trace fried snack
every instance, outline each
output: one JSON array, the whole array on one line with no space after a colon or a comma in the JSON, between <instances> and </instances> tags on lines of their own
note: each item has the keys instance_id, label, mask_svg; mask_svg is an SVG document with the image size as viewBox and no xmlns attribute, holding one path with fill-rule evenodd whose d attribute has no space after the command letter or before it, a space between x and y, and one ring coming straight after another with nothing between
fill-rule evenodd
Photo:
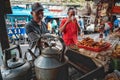
<instances>
[{"instance_id":1,"label":"fried snack","mask_svg":"<svg viewBox=\"0 0 120 80\"><path fill-rule=\"evenodd\" d=\"M89 47L94 48L102 48L106 46L106 42L101 42L103 41L97 42L92 39L93 38L87 37L85 38L81 41L78 41L78 45L77 43L78 47L80 45Z\"/></svg>"}]
</instances>

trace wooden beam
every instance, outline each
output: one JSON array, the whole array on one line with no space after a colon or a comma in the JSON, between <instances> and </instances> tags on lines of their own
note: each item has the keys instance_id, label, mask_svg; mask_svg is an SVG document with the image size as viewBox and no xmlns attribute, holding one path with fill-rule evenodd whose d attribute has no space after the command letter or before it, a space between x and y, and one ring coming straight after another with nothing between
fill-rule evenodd
<instances>
[{"instance_id":1,"label":"wooden beam","mask_svg":"<svg viewBox=\"0 0 120 80\"><path fill-rule=\"evenodd\" d=\"M2 48L2 50L9 48L9 44L7 32L5 20L5 0L1 0L0 3L0 40Z\"/></svg>"}]
</instances>

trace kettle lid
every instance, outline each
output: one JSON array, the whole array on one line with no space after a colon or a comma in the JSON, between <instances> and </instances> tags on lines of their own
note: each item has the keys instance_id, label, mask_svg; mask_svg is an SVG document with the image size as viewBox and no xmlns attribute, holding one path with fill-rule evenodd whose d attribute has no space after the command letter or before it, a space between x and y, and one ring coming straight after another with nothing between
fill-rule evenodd
<instances>
[{"instance_id":1,"label":"kettle lid","mask_svg":"<svg viewBox=\"0 0 120 80\"><path fill-rule=\"evenodd\" d=\"M10 59L7 61L9 69L10 68L16 68L21 66L25 64L26 61L25 60L21 58L15 58L17 59L12 58L14 59Z\"/></svg>"}]
</instances>

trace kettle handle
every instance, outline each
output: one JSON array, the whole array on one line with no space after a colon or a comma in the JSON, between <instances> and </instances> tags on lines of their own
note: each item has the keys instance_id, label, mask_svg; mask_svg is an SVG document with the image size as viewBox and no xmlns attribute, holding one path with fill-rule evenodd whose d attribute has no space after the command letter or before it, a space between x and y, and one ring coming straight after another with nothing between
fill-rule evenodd
<instances>
[{"instance_id":1,"label":"kettle handle","mask_svg":"<svg viewBox=\"0 0 120 80\"><path fill-rule=\"evenodd\" d=\"M33 61L34 60L37 58L33 52L32 52L29 48L26 53L25 51L25 53L24 58L27 59L27 54L28 51L32 57Z\"/></svg>"},{"instance_id":2,"label":"kettle handle","mask_svg":"<svg viewBox=\"0 0 120 80\"><path fill-rule=\"evenodd\" d=\"M66 47L64 42L62 38L58 36L56 36L49 34L46 34L42 35L39 39L37 43L37 47L38 45L40 49L41 47L43 46L39 45L41 41L42 38L51 38L55 39L55 38L59 40L61 43L63 47L63 49L61 51L62 54L58 54L60 55L60 61L64 61L64 55L65 49ZM41 48L40 51L41 53Z\"/></svg>"},{"instance_id":3,"label":"kettle handle","mask_svg":"<svg viewBox=\"0 0 120 80\"><path fill-rule=\"evenodd\" d=\"M58 37L58 39L61 43L63 47L63 48L61 52L63 54L60 54L60 60L61 62L64 61L65 50L66 48L65 44L62 38Z\"/></svg>"},{"instance_id":4,"label":"kettle handle","mask_svg":"<svg viewBox=\"0 0 120 80\"><path fill-rule=\"evenodd\" d=\"M8 58L8 55L6 54L9 54L11 50L17 49L19 53L19 58L22 58L22 53L21 49L19 45L14 46L16 47L6 49L2 52L4 52L3 58L3 62L4 68L9 69L7 62Z\"/></svg>"}]
</instances>

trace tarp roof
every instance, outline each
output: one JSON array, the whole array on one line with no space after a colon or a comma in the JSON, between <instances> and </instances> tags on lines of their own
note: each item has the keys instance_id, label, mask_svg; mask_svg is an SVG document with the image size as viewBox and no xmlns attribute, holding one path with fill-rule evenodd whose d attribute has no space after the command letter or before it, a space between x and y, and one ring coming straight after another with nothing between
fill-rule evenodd
<instances>
[{"instance_id":1,"label":"tarp roof","mask_svg":"<svg viewBox=\"0 0 120 80\"><path fill-rule=\"evenodd\" d=\"M21 9L23 10L19 9L12 9L12 14L6 14L9 16L30 16L31 15L29 10Z\"/></svg>"},{"instance_id":2,"label":"tarp roof","mask_svg":"<svg viewBox=\"0 0 120 80\"><path fill-rule=\"evenodd\" d=\"M13 8L12 6L12 14L7 14L7 16L31 16L31 12L30 14L31 10L32 9L26 9L18 6L14 6ZM53 16L51 17L55 16L47 9L44 9L44 16Z\"/></svg>"}]
</instances>

